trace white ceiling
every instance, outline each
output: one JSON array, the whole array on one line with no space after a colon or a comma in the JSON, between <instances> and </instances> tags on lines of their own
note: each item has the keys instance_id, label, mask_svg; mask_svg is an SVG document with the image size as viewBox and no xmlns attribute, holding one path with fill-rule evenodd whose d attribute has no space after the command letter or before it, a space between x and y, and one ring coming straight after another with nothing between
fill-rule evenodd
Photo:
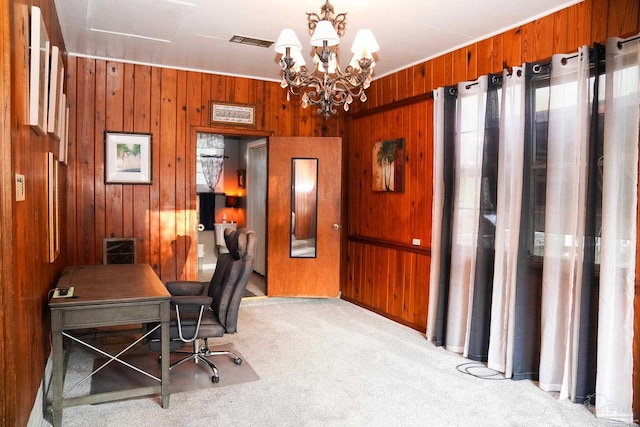
<instances>
[{"instance_id":1,"label":"white ceiling","mask_svg":"<svg viewBox=\"0 0 640 427\"><path fill-rule=\"evenodd\" d=\"M92 57L277 81L281 80L278 59L273 49L230 43L229 39L235 35L275 41L282 27L293 28L306 49L309 64L311 49L306 28L306 12L320 13L323 0L54 0L69 55ZM339 62L344 67L350 58L350 48L357 30L364 27L372 30L380 46L374 78L383 76L532 20L581 1L574 0L331 0L336 14L347 12L347 28L341 44L344 52Z\"/></svg>"}]
</instances>

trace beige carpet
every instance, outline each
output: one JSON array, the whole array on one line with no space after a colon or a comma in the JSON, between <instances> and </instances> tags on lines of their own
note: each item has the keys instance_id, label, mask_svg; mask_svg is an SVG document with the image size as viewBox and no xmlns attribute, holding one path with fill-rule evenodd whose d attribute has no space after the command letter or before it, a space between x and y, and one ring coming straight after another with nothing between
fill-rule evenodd
<instances>
[{"instance_id":1,"label":"beige carpet","mask_svg":"<svg viewBox=\"0 0 640 427\"><path fill-rule=\"evenodd\" d=\"M240 365L236 365L232 357L224 355L211 358L219 370L220 381L214 384L211 379L212 372L209 366L204 363L197 364L192 361L187 361L171 370L170 381L170 393L172 394L210 388L216 388L258 380L260 378L238 350L230 343L225 345L209 347L213 351L220 350L231 351L237 354L244 362ZM112 362L94 375L91 380L91 394L148 386L158 384L155 380L126 366L116 362ZM122 357L123 360L155 376L160 377L160 366L157 353L144 353ZM93 370L97 369L108 359L104 358L94 359ZM171 355L171 361L180 360L181 355Z\"/></svg>"},{"instance_id":2,"label":"beige carpet","mask_svg":"<svg viewBox=\"0 0 640 427\"><path fill-rule=\"evenodd\" d=\"M86 405L64 408L62 424L66 427L203 427L415 427L539 427L619 427L595 418L586 406L575 404L544 392L532 381L486 380L460 372L457 366L470 361L426 341L424 335L342 300L278 298L262 298L244 299L239 311L238 334L226 336L214 344L234 343L261 379L223 387L206 388L171 395L169 408L162 408L158 396L94 405ZM70 356L65 387L93 367L93 355L74 346ZM238 367L221 368L221 384ZM50 426L51 413L48 405L43 426ZM179 375L180 367L171 373L171 382ZM68 394L85 392L80 385Z\"/></svg>"}]
</instances>

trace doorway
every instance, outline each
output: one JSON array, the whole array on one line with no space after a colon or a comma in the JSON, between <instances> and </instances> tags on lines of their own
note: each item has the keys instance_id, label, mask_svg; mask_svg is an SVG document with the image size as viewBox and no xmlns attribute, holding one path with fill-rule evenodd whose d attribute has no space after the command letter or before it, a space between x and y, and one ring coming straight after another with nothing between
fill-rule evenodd
<instances>
[{"instance_id":1,"label":"doorway","mask_svg":"<svg viewBox=\"0 0 640 427\"><path fill-rule=\"evenodd\" d=\"M216 238L216 228L231 226L238 228L247 227L255 231L258 236L258 243L254 273L247 287L250 294L259 296L266 295L266 269L259 266L266 264L265 218L266 204L266 195L260 195L260 176L264 177L264 193L266 193L266 158L249 160L249 147L261 148L266 151L266 138L253 136L229 135L217 132L212 129L202 128L195 131L196 145L196 209L198 221L197 244L198 281L209 281L213 275L218 257L227 249ZM215 146L216 150L201 150L202 145ZM249 218L249 212L254 212L253 217ZM205 177L206 173L214 176ZM219 170L219 175L216 180L216 174ZM235 197L235 203L230 203ZM261 229L262 236L258 235Z\"/></svg>"}]
</instances>

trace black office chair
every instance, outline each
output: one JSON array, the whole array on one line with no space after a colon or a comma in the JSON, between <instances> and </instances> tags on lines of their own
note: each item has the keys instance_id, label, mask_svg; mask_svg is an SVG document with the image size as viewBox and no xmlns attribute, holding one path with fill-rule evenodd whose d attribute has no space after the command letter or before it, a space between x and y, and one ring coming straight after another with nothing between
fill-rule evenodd
<instances>
[{"instance_id":1,"label":"black office chair","mask_svg":"<svg viewBox=\"0 0 640 427\"><path fill-rule=\"evenodd\" d=\"M224 236L229 253L221 254L217 261L216 268L210 283L194 281L178 281L168 282L166 286L171 296L170 349L173 353L186 355L170 365L170 369L192 359L196 362L201 361L210 366L213 372L212 381L216 384L219 380L218 370L214 363L207 358L211 356L230 355L238 366L243 360L234 353L227 351L210 351L208 347L208 339L218 337L236 332L239 307L252 271L257 240L254 232L246 229L232 230L226 228ZM161 348L160 337L160 329L150 335L149 346L154 351L159 352ZM193 351L189 352L180 350L187 343L193 343ZM204 340L204 345L200 348L200 340Z\"/></svg>"}]
</instances>

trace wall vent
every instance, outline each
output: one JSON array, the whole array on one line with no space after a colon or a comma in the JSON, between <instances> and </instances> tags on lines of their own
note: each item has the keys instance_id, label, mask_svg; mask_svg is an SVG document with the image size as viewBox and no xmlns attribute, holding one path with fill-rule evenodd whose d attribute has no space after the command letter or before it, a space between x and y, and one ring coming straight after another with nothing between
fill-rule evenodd
<instances>
[{"instance_id":1,"label":"wall vent","mask_svg":"<svg viewBox=\"0 0 640 427\"><path fill-rule=\"evenodd\" d=\"M243 44L248 45L266 48L269 48L275 42L266 40L259 39L243 36L238 35L234 35L229 41L235 43Z\"/></svg>"},{"instance_id":2,"label":"wall vent","mask_svg":"<svg viewBox=\"0 0 640 427\"><path fill-rule=\"evenodd\" d=\"M103 241L103 264L137 264L136 238L105 238Z\"/></svg>"}]
</instances>

